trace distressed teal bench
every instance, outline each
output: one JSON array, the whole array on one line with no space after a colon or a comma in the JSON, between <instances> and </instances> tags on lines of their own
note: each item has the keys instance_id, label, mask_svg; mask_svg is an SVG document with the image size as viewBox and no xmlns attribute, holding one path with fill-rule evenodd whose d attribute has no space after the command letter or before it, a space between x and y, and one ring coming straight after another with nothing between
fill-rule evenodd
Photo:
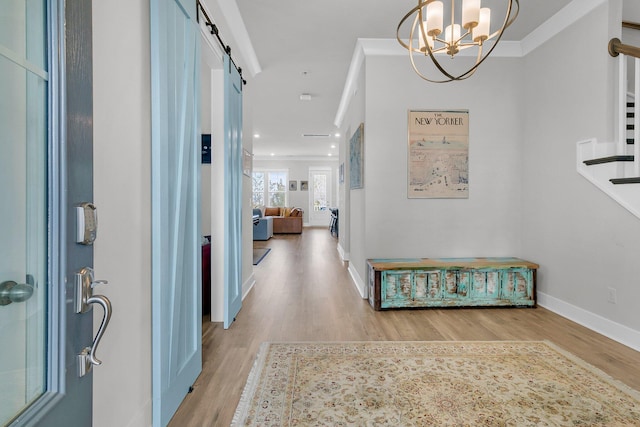
<instances>
[{"instance_id":1,"label":"distressed teal bench","mask_svg":"<svg viewBox=\"0 0 640 427\"><path fill-rule=\"evenodd\" d=\"M397 308L506 306L523 307L536 307L536 272L540 265L517 258L417 258L415 259L367 259L368 273L368 301L375 310Z\"/></svg>"}]
</instances>

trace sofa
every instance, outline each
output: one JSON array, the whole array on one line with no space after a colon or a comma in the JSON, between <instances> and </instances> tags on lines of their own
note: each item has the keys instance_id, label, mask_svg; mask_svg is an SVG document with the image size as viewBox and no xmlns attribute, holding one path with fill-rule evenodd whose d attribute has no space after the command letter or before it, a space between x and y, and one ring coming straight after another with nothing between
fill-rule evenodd
<instances>
[{"instance_id":1,"label":"sofa","mask_svg":"<svg viewBox=\"0 0 640 427\"><path fill-rule=\"evenodd\" d=\"M265 241L273 237L273 218L269 217L263 217L261 209L253 208L253 240Z\"/></svg>"},{"instance_id":2,"label":"sofa","mask_svg":"<svg viewBox=\"0 0 640 427\"><path fill-rule=\"evenodd\" d=\"M264 207L264 218L273 218L273 234L295 233L299 234L302 233L303 221L303 211L301 208L291 207Z\"/></svg>"}]
</instances>

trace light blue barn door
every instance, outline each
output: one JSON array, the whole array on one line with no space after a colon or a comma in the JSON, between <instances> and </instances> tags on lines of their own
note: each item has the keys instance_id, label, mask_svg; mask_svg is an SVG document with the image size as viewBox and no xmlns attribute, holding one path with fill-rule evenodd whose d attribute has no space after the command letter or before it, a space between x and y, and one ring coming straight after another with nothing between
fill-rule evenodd
<instances>
[{"instance_id":1,"label":"light blue barn door","mask_svg":"<svg viewBox=\"0 0 640 427\"><path fill-rule=\"evenodd\" d=\"M223 67L225 71L224 88L224 133L225 193L224 197L225 211L225 257L225 267L224 280L225 284L224 313L224 329L229 328L241 308L242 302L242 224L241 220L242 190L242 78L231 62L229 56L225 54Z\"/></svg>"},{"instance_id":2,"label":"light blue barn door","mask_svg":"<svg viewBox=\"0 0 640 427\"><path fill-rule=\"evenodd\" d=\"M153 400L153 426L166 426L199 374L202 366L201 343L200 194L199 128L198 124L199 102L199 32L196 22L196 2L191 0L151 0L152 144L152 338L153 360L152 386Z\"/></svg>"}]
</instances>

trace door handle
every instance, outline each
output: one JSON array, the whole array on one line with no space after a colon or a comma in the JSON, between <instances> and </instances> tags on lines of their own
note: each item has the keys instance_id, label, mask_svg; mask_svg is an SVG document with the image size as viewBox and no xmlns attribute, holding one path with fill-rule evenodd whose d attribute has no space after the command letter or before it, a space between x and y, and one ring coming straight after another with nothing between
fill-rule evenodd
<instances>
[{"instance_id":1,"label":"door handle","mask_svg":"<svg viewBox=\"0 0 640 427\"><path fill-rule=\"evenodd\" d=\"M23 283L21 284L11 280L0 283L0 306L8 305L12 303L23 302L29 299L33 294L35 281L32 275L27 275L27 283Z\"/></svg>"},{"instance_id":2,"label":"door handle","mask_svg":"<svg viewBox=\"0 0 640 427\"><path fill-rule=\"evenodd\" d=\"M90 347L85 347L78 355L78 375L81 377L87 374L91 369L93 365L99 365L103 362L97 358L95 353L100 342L109 323L112 312L112 308L110 300L105 295L93 295L93 289L96 285L109 283L103 280L94 281L93 269L86 267L76 274L76 313L85 313L91 310L93 304L99 304L103 309L104 313L102 321L97 333Z\"/></svg>"}]
</instances>

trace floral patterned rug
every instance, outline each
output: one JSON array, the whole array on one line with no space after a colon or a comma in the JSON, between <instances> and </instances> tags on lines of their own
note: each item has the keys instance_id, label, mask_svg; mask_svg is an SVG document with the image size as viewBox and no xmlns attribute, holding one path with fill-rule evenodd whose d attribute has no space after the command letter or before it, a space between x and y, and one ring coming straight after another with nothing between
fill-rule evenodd
<instances>
[{"instance_id":1,"label":"floral patterned rug","mask_svg":"<svg viewBox=\"0 0 640 427\"><path fill-rule=\"evenodd\" d=\"M640 426L640 394L549 342L374 342L324 343L264 343L261 347L232 422L232 426L538 426Z\"/></svg>"}]
</instances>

